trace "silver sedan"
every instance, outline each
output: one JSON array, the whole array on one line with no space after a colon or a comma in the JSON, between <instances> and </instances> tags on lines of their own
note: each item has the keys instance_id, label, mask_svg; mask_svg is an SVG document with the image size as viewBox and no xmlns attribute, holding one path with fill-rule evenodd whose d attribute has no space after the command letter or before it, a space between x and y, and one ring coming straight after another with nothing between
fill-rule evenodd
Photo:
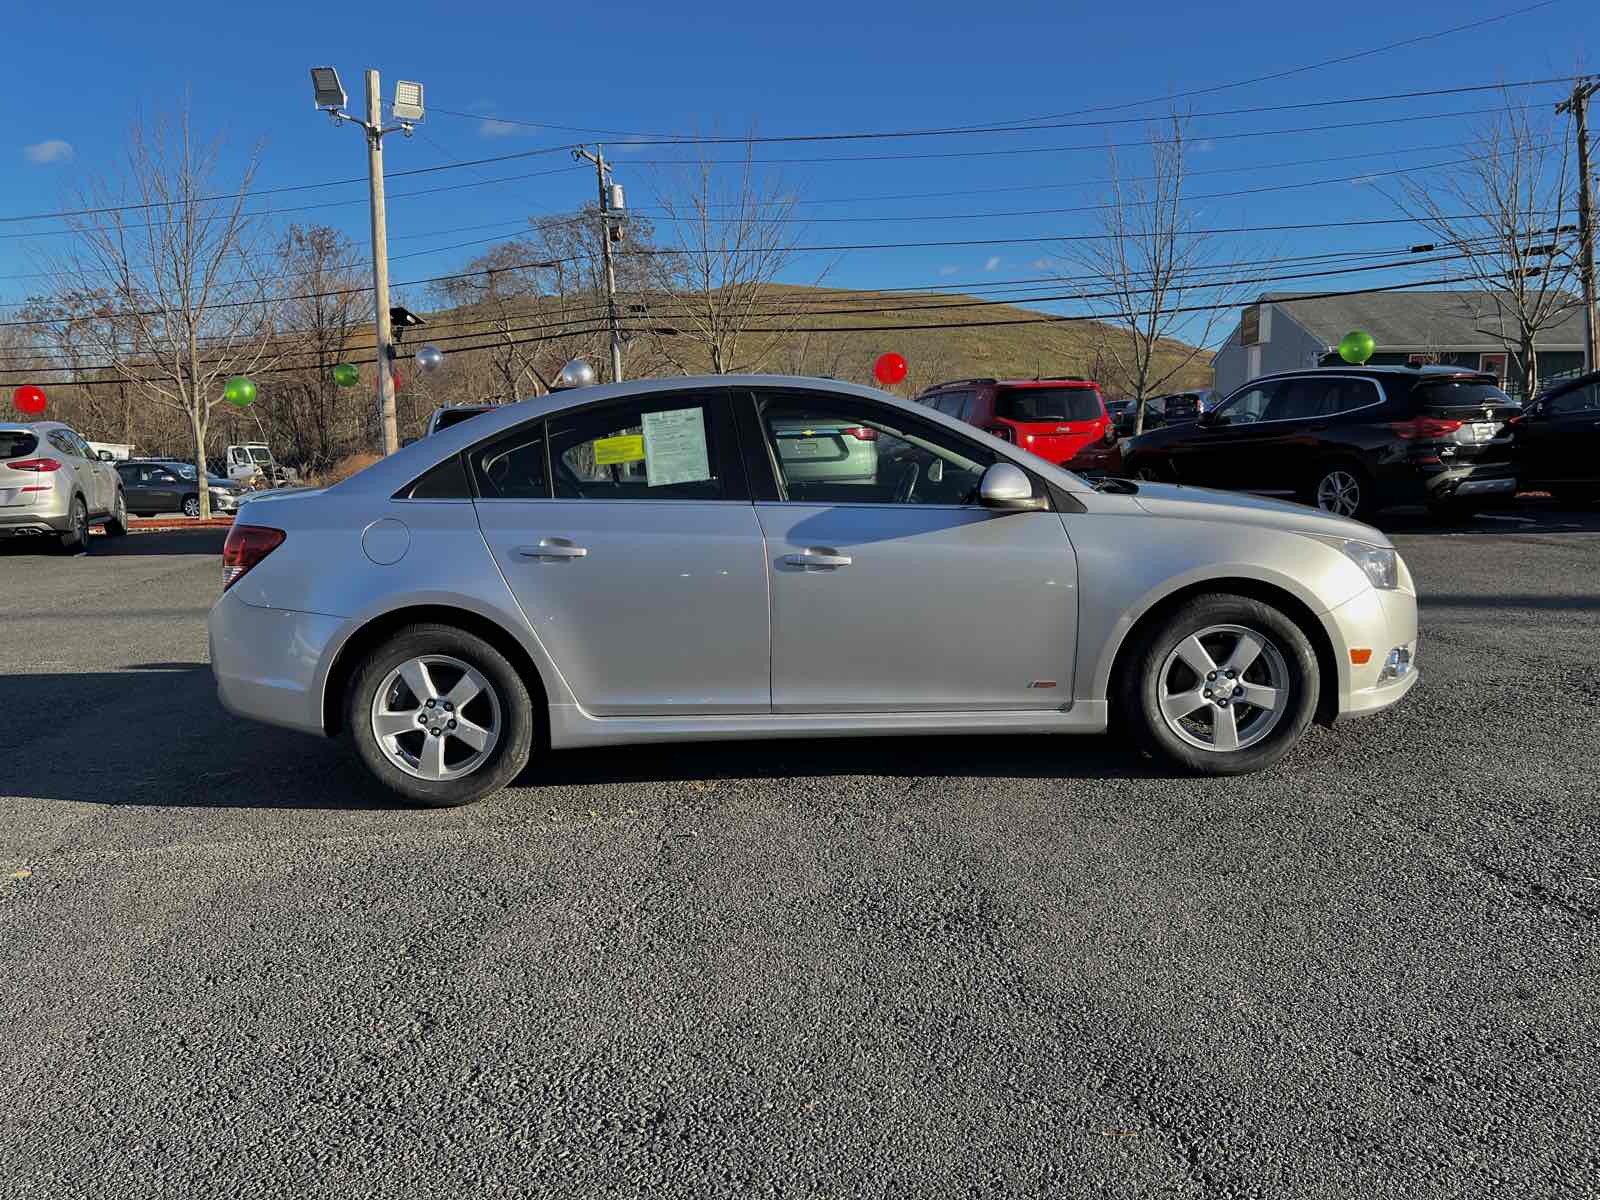
<instances>
[{"instance_id":1,"label":"silver sedan","mask_svg":"<svg viewBox=\"0 0 1600 1200\"><path fill-rule=\"evenodd\" d=\"M1368 526L1287 503L1167 485L1087 482L975 429L869 388L792 377L728 376L595 386L507 406L438 432L329 489L248 498L226 542L223 593L210 614L211 656L223 705L241 716L347 741L376 777L414 802L460 805L511 783L535 755L571 747L687 740L911 734L1100 733L1117 720L1151 753L1187 771L1230 775L1274 764L1316 719L1325 722L1394 705L1416 683L1417 600L1407 567L1384 535ZM813 464L836 450L843 429L862 469L820 472Z\"/></svg>"}]
</instances>

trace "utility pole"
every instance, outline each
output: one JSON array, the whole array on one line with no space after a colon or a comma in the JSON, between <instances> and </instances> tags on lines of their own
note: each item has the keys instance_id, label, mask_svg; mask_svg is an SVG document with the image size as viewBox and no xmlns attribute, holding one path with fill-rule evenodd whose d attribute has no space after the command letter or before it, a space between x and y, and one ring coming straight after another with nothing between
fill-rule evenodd
<instances>
[{"instance_id":1,"label":"utility pole","mask_svg":"<svg viewBox=\"0 0 1600 1200\"><path fill-rule=\"evenodd\" d=\"M574 158L593 162L596 166L599 204L600 234L605 282L612 376L613 383L623 380L622 345L617 313L615 272L611 244L614 237L620 240L622 213L620 205L614 207L611 202L613 189L620 200L621 189L611 187L609 166L603 157L603 146L597 143L593 154L581 149L573 150Z\"/></svg>"},{"instance_id":2,"label":"utility pole","mask_svg":"<svg viewBox=\"0 0 1600 1200\"><path fill-rule=\"evenodd\" d=\"M398 451L399 443L392 357L393 349L389 296L387 242L382 146L383 137L379 72L373 68L365 72L370 205L376 332L377 396L383 451L386 456Z\"/></svg>"},{"instance_id":3,"label":"utility pole","mask_svg":"<svg viewBox=\"0 0 1600 1200\"><path fill-rule=\"evenodd\" d=\"M1591 371L1600 366L1600 342L1597 338L1596 314L1595 217L1593 190L1593 171L1590 163L1587 124L1588 99L1600 88L1600 80L1584 79L1576 83L1570 98L1557 106L1557 113L1569 113L1574 117L1577 142L1577 167L1579 175L1578 213L1579 231L1580 276L1583 293L1585 371Z\"/></svg>"},{"instance_id":4,"label":"utility pole","mask_svg":"<svg viewBox=\"0 0 1600 1200\"><path fill-rule=\"evenodd\" d=\"M398 124L387 128L383 126L379 72L372 68L365 72L366 106L365 121L346 112L347 97L334 67L313 67L310 71L317 110L327 112L336 126L348 122L362 130L367 140L374 291L378 410L384 455L394 454L399 447L393 368L393 346L388 285L388 267L382 141L387 134L400 131L410 138L414 124L423 121L423 85L410 81L398 81L391 110Z\"/></svg>"}]
</instances>

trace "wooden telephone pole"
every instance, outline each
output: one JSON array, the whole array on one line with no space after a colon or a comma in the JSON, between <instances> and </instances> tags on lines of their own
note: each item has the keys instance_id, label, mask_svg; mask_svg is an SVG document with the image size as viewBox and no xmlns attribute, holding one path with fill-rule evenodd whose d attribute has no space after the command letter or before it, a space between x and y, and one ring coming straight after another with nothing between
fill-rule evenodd
<instances>
[{"instance_id":1,"label":"wooden telephone pole","mask_svg":"<svg viewBox=\"0 0 1600 1200\"><path fill-rule=\"evenodd\" d=\"M1583 297L1585 340L1585 371L1591 371L1600 366L1600 343L1597 339L1596 315L1595 216L1593 192L1594 174L1589 155L1587 120L1588 99L1600 88L1600 80L1584 79L1577 82L1569 98L1557 106L1557 113L1569 113L1574 117L1577 142L1577 165L1579 177L1578 214L1580 244L1579 249L1579 266Z\"/></svg>"}]
</instances>

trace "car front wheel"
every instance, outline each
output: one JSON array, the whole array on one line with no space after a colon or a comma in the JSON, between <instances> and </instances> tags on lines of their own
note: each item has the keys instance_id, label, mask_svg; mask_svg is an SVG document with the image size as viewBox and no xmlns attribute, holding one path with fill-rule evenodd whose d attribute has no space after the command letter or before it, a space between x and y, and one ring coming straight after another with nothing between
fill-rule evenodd
<instances>
[{"instance_id":1,"label":"car front wheel","mask_svg":"<svg viewBox=\"0 0 1600 1200\"><path fill-rule=\"evenodd\" d=\"M382 783L414 802L436 808L468 804L510 783L529 761L534 739L534 710L527 684L504 655L483 639L451 626L430 624L407 627L377 648L356 671L347 694L344 726L360 759Z\"/></svg>"},{"instance_id":2,"label":"car front wheel","mask_svg":"<svg viewBox=\"0 0 1600 1200\"><path fill-rule=\"evenodd\" d=\"M1143 748L1186 770L1207 775L1231 775L1263 769L1278 761L1297 741L1314 716L1320 686L1316 653L1301 628L1277 608L1247 597L1218 594L1191 599L1141 640L1120 682L1121 710L1130 717Z\"/></svg>"}]
</instances>

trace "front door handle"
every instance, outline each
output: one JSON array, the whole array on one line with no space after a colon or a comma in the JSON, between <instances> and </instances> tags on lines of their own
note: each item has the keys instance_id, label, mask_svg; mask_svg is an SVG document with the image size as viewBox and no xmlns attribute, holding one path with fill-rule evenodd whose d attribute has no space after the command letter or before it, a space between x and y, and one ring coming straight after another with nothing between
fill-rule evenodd
<instances>
[{"instance_id":1,"label":"front door handle","mask_svg":"<svg viewBox=\"0 0 1600 1200\"><path fill-rule=\"evenodd\" d=\"M851 565L852 560L851 556L838 554L822 548L808 548L802 552L785 555L783 559L785 564L804 568L835 568Z\"/></svg>"},{"instance_id":2,"label":"front door handle","mask_svg":"<svg viewBox=\"0 0 1600 1200\"><path fill-rule=\"evenodd\" d=\"M536 546L517 546L517 553L522 557L540 559L574 559L586 557L588 553L588 548L572 544L570 540L562 538L543 538Z\"/></svg>"}]
</instances>

